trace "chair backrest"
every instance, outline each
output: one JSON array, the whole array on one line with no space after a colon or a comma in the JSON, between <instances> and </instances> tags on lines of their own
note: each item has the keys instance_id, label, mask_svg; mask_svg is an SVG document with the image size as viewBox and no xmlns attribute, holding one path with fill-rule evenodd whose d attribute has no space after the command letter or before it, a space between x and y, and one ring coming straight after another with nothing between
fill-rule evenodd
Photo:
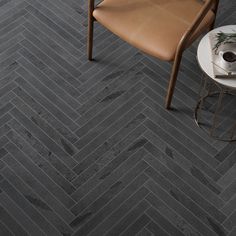
<instances>
[{"instance_id":1,"label":"chair backrest","mask_svg":"<svg viewBox=\"0 0 236 236\"><path fill-rule=\"evenodd\" d=\"M211 10L216 14L217 12L218 7L219 3L219 0L214 0L212 6ZM203 3L207 2L205 1L207 0L202 0Z\"/></svg>"},{"instance_id":2,"label":"chair backrest","mask_svg":"<svg viewBox=\"0 0 236 236\"><path fill-rule=\"evenodd\" d=\"M191 37L202 21L209 11L212 10L216 16L219 0L203 0L203 5L200 11L197 15L192 24L187 30L180 41L176 52L176 56L178 56L179 52L181 53L186 47Z\"/></svg>"}]
</instances>

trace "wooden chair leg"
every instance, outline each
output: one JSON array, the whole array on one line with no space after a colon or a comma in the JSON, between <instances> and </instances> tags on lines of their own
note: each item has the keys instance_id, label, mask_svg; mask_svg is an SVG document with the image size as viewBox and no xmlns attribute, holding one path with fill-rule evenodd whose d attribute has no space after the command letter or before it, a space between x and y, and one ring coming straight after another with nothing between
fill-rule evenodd
<instances>
[{"instance_id":1,"label":"wooden chair leg","mask_svg":"<svg viewBox=\"0 0 236 236\"><path fill-rule=\"evenodd\" d=\"M92 60L93 46L93 35L94 23L93 12L94 8L93 1L89 1L89 5L88 20L88 31L87 46L87 50L88 60Z\"/></svg>"},{"instance_id":2,"label":"wooden chair leg","mask_svg":"<svg viewBox=\"0 0 236 236\"><path fill-rule=\"evenodd\" d=\"M174 61L173 65L170 79L167 92L165 104L166 109L170 109L172 99L177 78L180 65L181 61L182 55L178 56L177 56Z\"/></svg>"}]
</instances>

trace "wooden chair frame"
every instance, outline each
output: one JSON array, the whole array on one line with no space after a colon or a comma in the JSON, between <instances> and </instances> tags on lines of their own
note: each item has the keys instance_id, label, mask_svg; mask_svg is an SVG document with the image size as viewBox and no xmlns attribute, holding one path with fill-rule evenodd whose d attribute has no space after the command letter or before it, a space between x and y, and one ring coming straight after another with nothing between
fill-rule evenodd
<instances>
[{"instance_id":1,"label":"wooden chair frame","mask_svg":"<svg viewBox=\"0 0 236 236\"><path fill-rule=\"evenodd\" d=\"M177 47L174 60L173 61L173 65L166 96L165 105L166 109L170 109L172 99L176 82L180 65L182 57L182 55L189 43L189 41L192 35L198 27L208 12L212 9L216 16L219 0L205 0L203 6L201 10L196 17L191 26L187 29L185 33L182 37ZM96 20L93 16L94 7L95 7L94 0L88 0L88 43L87 41L88 59L92 61L93 41L94 21L97 21ZM215 22L215 18L214 21L210 27L209 30L213 29Z\"/></svg>"}]
</instances>

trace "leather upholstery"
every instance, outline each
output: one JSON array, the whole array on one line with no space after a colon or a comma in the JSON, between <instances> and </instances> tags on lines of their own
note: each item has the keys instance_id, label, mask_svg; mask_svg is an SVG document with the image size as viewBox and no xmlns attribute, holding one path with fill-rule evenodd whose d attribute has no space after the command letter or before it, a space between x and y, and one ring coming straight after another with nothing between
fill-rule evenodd
<instances>
[{"instance_id":1,"label":"leather upholstery","mask_svg":"<svg viewBox=\"0 0 236 236\"><path fill-rule=\"evenodd\" d=\"M103 0L95 9L93 13L94 18L108 29L118 36L132 45L138 48L146 53L167 61L172 61L175 55L176 49L183 35L194 20L202 6L201 0ZM210 26L214 19L214 14L211 10L206 16L194 34L191 38L191 42L195 39L206 29Z\"/></svg>"}]
</instances>

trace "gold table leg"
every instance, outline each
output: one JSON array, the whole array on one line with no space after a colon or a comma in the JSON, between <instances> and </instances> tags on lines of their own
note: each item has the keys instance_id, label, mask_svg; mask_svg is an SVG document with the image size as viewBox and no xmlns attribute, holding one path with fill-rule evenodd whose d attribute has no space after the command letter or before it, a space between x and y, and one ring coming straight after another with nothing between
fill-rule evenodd
<instances>
[{"instance_id":1,"label":"gold table leg","mask_svg":"<svg viewBox=\"0 0 236 236\"><path fill-rule=\"evenodd\" d=\"M214 114L212 127L210 131L210 136L213 136L213 132L215 131L217 124L218 119L217 121L217 119L221 110L222 106L222 101L224 93L224 92L223 88L220 92L219 98L217 103L217 107L215 112Z\"/></svg>"}]
</instances>

